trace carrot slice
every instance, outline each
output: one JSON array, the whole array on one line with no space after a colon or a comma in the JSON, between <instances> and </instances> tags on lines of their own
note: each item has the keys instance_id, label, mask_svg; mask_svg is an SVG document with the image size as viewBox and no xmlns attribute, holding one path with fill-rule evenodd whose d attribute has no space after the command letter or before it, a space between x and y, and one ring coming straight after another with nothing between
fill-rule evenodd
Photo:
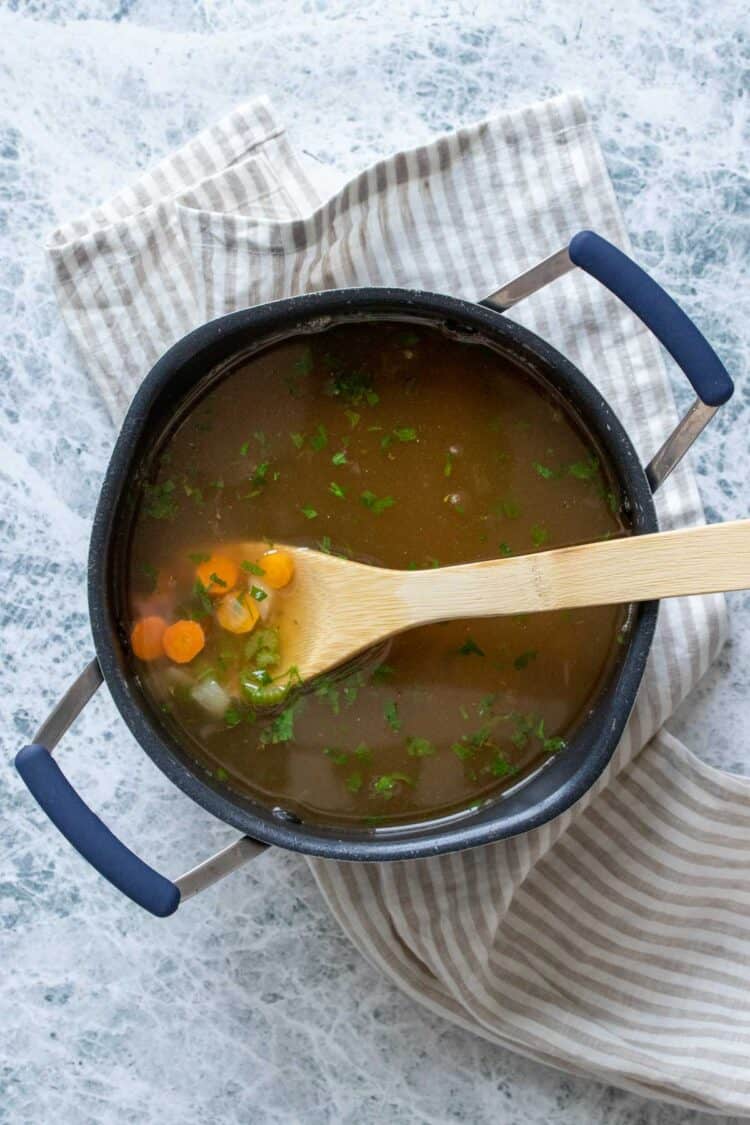
<instances>
[{"instance_id":1,"label":"carrot slice","mask_svg":"<svg viewBox=\"0 0 750 1125\"><path fill-rule=\"evenodd\" d=\"M239 634L248 633L254 628L260 617L260 611L254 598L247 591L239 594L227 594L217 605L216 614L217 620L221 627L232 633Z\"/></svg>"},{"instance_id":2,"label":"carrot slice","mask_svg":"<svg viewBox=\"0 0 750 1125\"><path fill-rule=\"evenodd\" d=\"M260 564L265 572L264 577L268 585L276 590L282 588L290 583L294 574L294 560L291 554L278 548L265 552L261 557Z\"/></svg>"},{"instance_id":3,"label":"carrot slice","mask_svg":"<svg viewBox=\"0 0 750 1125\"><path fill-rule=\"evenodd\" d=\"M239 575L239 569L236 563L230 558L223 555L217 554L211 556L197 567L196 576L210 596L217 596L228 593L237 583Z\"/></svg>"},{"instance_id":4,"label":"carrot slice","mask_svg":"<svg viewBox=\"0 0 750 1125\"><path fill-rule=\"evenodd\" d=\"M133 652L137 658L143 661L153 661L162 656L164 651L163 642L163 635L167 626L165 620L157 615L149 615L137 621L132 628L130 640Z\"/></svg>"},{"instance_id":5,"label":"carrot slice","mask_svg":"<svg viewBox=\"0 0 750 1125\"><path fill-rule=\"evenodd\" d=\"M174 662L180 664L189 663L203 648L205 644L205 635L203 629L199 623L193 620L181 619L166 628L163 634L162 640L165 653Z\"/></svg>"}]
</instances>

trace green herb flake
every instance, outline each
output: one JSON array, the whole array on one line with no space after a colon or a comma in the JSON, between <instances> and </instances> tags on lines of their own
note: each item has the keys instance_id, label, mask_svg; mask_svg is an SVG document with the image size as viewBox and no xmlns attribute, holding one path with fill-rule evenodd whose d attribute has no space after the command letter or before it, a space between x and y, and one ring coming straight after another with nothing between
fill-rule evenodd
<instances>
[{"instance_id":1,"label":"green herb flake","mask_svg":"<svg viewBox=\"0 0 750 1125\"><path fill-rule=\"evenodd\" d=\"M362 741L354 750L354 755L360 762L369 763L372 759L372 750Z\"/></svg>"},{"instance_id":2,"label":"green herb flake","mask_svg":"<svg viewBox=\"0 0 750 1125\"><path fill-rule=\"evenodd\" d=\"M175 484L171 479L159 484L144 484L144 495L145 499L144 510L145 514L151 518L159 520L172 520L177 513L178 509L174 496Z\"/></svg>"},{"instance_id":3,"label":"green herb flake","mask_svg":"<svg viewBox=\"0 0 750 1125\"><path fill-rule=\"evenodd\" d=\"M227 771L222 767L217 767L214 773L215 778L220 781L224 781L228 780L229 775Z\"/></svg>"},{"instance_id":4,"label":"green herb flake","mask_svg":"<svg viewBox=\"0 0 750 1125\"><path fill-rule=\"evenodd\" d=\"M490 693L484 696L483 696L478 705L478 713L481 718L492 712L497 697L495 693Z\"/></svg>"},{"instance_id":5,"label":"green herb flake","mask_svg":"<svg viewBox=\"0 0 750 1125\"><path fill-rule=\"evenodd\" d=\"M328 442L328 436L326 428L323 424L318 424L314 433L309 439L309 443L312 449L316 451L320 451L326 447Z\"/></svg>"},{"instance_id":6,"label":"green herb flake","mask_svg":"<svg viewBox=\"0 0 750 1125\"><path fill-rule=\"evenodd\" d=\"M346 778L345 783L346 789L350 792L356 794L362 789L363 783L363 774L359 771L355 771Z\"/></svg>"},{"instance_id":7,"label":"green herb flake","mask_svg":"<svg viewBox=\"0 0 750 1125\"><path fill-rule=\"evenodd\" d=\"M466 706L462 704L459 707L459 712L464 721L468 721L470 716Z\"/></svg>"},{"instance_id":8,"label":"green herb flake","mask_svg":"<svg viewBox=\"0 0 750 1125\"><path fill-rule=\"evenodd\" d=\"M346 765L349 761L349 754L345 751L333 748L324 748L323 753L332 761L334 765Z\"/></svg>"},{"instance_id":9,"label":"green herb flake","mask_svg":"<svg viewBox=\"0 0 750 1125\"><path fill-rule=\"evenodd\" d=\"M509 776L517 772L517 767L508 761L502 752L498 751L491 762L488 767L488 772L497 778L501 778Z\"/></svg>"},{"instance_id":10,"label":"green herb flake","mask_svg":"<svg viewBox=\"0 0 750 1125\"><path fill-rule=\"evenodd\" d=\"M393 679L395 675L395 669L391 666L385 663L383 663L374 670L371 676L371 681L374 683L386 683Z\"/></svg>"},{"instance_id":11,"label":"green herb flake","mask_svg":"<svg viewBox=\"0 0 750 1125\"><path fill-rule=\"evenodd\" d=\"M443 473L444 477L448 478L451 477L453 469L453 456L451 452L447 452L446 459L444 464Z\"/></svg>"},{"instance_id":12,"label":"green herb flake","mask_svg":"<svg viewBox=\"0 0 750 1125\"><path fill-rule=\"evenodd\" d=\"M536 650L526 650L513 660L513 667L518 671L525 669L536 659L538 654Z\"/></svg>"},{"instance_id":13,"label":"green herb flake","mask_svg":"<svg viewBox=\"0 0 750 1125\"><path fill-rule=\"evenodd\" d=\"M207 553L203 552L189 552L187 558L196 565L200 565L202 563L208 561L211 556Z\"/></svg>"},{"instance_id":14,"label":"green herb flake","mask_svg":"<svg viewBox=\"0 0 750 1125\"><path fill-rule=\"evenodd\" d=\"M389 496L378 498L373 492L366 490L360 494L360 500L363 505L375 514L380 514L395 504L393 497Z\"/></svg>"},{"instance_id":15,"label":"green herb flake","mask_svg":"<svg viewBox=\"0 0 750 1125\"><path fill-rule=\"evenodd\" d=\"M301 450L304 444L305 440L304 434L297 432L293 433L290 433L290 437L293 443L298 450Z\"/></svg>"},{"instance_id":16,"label":"green herb flake","mask_svg":"<svg viewBox=\"0 0 750 1125\"><path fill-rule=\"evenodd\" d=\"M340 450L333 454L331 461L333 465L340 466L347 464L347 456L345 450Z\"/></svg>"},{"instance_id":17,"label":"green herb flake","mask_svg":"<svg viewBox=\"0 0 750 1125\"><path fill-rule=\"evenodd\" d=\"M512 549L507 542L504 541L499 544L499 552L502 557L510 557L513 553Z\"/></svg>"},{"instance_id":18,"label":"green herb flake","mask_svg":"<svg viewBox=\"0 0 750 1125\"><path fill-rule=\"evenodd\" d=\"M321 552L328 554L332 554L332 544L330 536L324 535L317 545Z\"/></svg>"},{"instance_id":19,"label":"green herb flake","mask_svg":"<svg viewBox=\"0 0 750 1125\"><path fill-rule=\"evenodd\" d=\"M294 721L297 704L292 704L279 714L261 734L259 740L262 745L277 744L294 740Z\"/></svg>"},{"instance_id":20,"label":"green herb flake","mask_svg":"<svg viewBox=\"0 0 750 1125\"><path fill-rule=\"evenodd\" d=\"M556 753L564 749L567 745L565 740L562 737L556 736L554 737L546 738L543 743L542 748L546 753Z\"/></svg>"},{"instance_id":21,"label":"green herb flake","mask_svg":"<svg viewBox=\"0 0 750 1125\"><path fill-rule=\"evenodd\" d=\"M531 531L531 536L534 547L540 547L546 544L549 538L549 531L541 524L537 523L532 526Z\"/></svg>"},{"instance_id":22,"label":"green herb flake","mask_svg":"<svg viewBox=\"0 0 750 1125\"><path fill-rule=\"evenodd\" d=\"M243 560L240 565L242 570L253 575L260 577L265 576L265 570L260 565L246 560Z\"/></svg>"},{"instance_id":23,"label":"green herb flake","mask_svg":"<svg viewBox=\"0 0 750 1125\"><path fill-rule=\"evenodd\" d=\"M384 705L384 715L385 719L393 731L398 733L401 729L402 723L398 713L398 704L394 701L390 701Z\"/></svg>"},{"instance_id":24,"label":"green herb flake","mask_svg":"<svg viewBox=\"0 0 750 1125\"><path fill-rule=\"evenodd\" d=\"M420 758L434 755L436 751L435 746L429 740L419 737L409 737L407 740L407 752L409 756Z\"/></svg>"},{"instance_id":25,"label":"green herb flake","mask_svg":"<svg viewBox=\"0 0 750 1125\"><path fill-rule=\"evenodd\" d=\"M346 409L345 414L349 422L352 429L356 428L359 423L361 416L359 413L350 409Z\"/></svg>"},{"instance_id":26,"label":"green herb flake","mask_svg":"<svg viewBox=\"0 0 750 1125\"><path fill-rule=\"evenodd\" d=\"M413 781L407 775L397 772L390 774L381 775L373 779L373 788L375 793L382 796L386 799L390 799L392 797L398 782L413 786Z\"/></svg>"},{"instance_id":27,"label":"green herb flake","mask_svg":"<svg viewBox=\"0 0 750 1125\"><path fill-rule=\"evenodd\" d=\"M250 478L250 483L258 487L265 485L267 481L267 477L271 462L265 461L258 464L255 468Z\"/></svg>"},{"instance_id":28,"label":"green herb flake","mask_svg":"<svg viewBox=\"0 0 750 1125\"><path fill-rule=\"evenodd\" d=\"M417 430L411 427L397 427L392 432L394 438L402 443L417 442Z\"/></svg>"},{"instance_id":29,"label":"green herb flake","mask_svg":"<svg viewBox=\"0 0 750 1125\"><path fill-rule=\"evenodd\" d=\"M336 684L329 680L322 680L319 684L315 691L316 697L330 706L334 715L340 714L340 692Z\"/></svg>"},{"instance_id":30,"label":"green herb flake","mask_svg":"<svg viewBox=\"0 0 750 1125\"><path fill-rule=\"evenodd\" d=\"M467 741L461 740L463 741L454 742L451 746L452 751L460 760L464 761L473 757L475 753L474 747Z\"/></svg>"},{"instance_id":31,"label":"green herb flake","mask_svg":"<svg viewBox=\"0 0 750 1125\"><path fill-rule=\"evenodd\" d=\"M468 637L458 650L458 654L465 656L472 655L485 656L485 653L472 637Z\"/></svg>"},{"instance_id":32,"label":"green herb flake","mask_svg":"<svg viewBox=\"0 0 750 1125\"><path fill-rule=\"evenodd\" d=\"M229 706L224 713L224 721L227 726L233 727L239 724L242 720L242 714L235 706Z\"/></svg>"},{"instance_id":33,"label":"green herb flake","mask_svg":"<svg viewBox=\"0 0 750 1125\"><path fill-rule=\"evenodd\" d=\"M544 465L537 461L532 462L534 468L538 475L544 479L552 479L557 476L556 472L552 469Z\"/></svg>"},{"instance_id":34,"label":"green herb flake","mask_svg":"<svg viewBox=\"0 0 750 1125\"><path fill-rule=\"evenodd\" d=\"M209 577L211 584L223 588L227 588L227 582L214 572L212 572Z\"/></svg>"},{"instance_id":35,"label":"green herb flake","mask_svg":"<svg viewBox=\"0 0 750 1125\"><path fill-rule=\"evenodd\" d=\"M196 579L193 586L193 595L198 602L200 607L204 614L210 614L213 610L213 603L207 592L207 589L199 579Z\"/></svg>"},{"instance_id":36,"label":"green herb flake","mask_svg":"<svg viewBox=\"0 0 750 1125\"><path fill-rule=\"evenodd\" d=\"M595 478L599 471L599 462L597 458L592 456L584 460L570 464L567 468L567 473L575 478L583 480L591 480Z\"/></svg>"},{"instance_id":37,"label":"green herb flake","mask_svg":"<svg viewBox=\"0 0 750 1125\"><path fill-rule=\"evenodd\" d=\"M331 494L340 499L346 499L346 494L344 488L335 482L330 482L328 490Z\"/></svg>"},{"instance_id":38,"label":"green herb flake","mask_svg":"<svg viewBox=\"0 0 750 1125\"><path fill-rule=\"evenodd\" d=\"M245 440L240 447L239 454L244 457L248 455L249 445L250 445L249 440Z\"/></svg>"},{"instance_id":39,"label":"green herb flake","mask_svg":"<svg viewBox=\"0 0 750 1125\"><path fill-rule=\"evenodd\" d=\"M265 600L268 596L267 592L260 588L252 584L250 591L250 595L255 601L259 603Z\"/></svg>"},{"instance_id":40,"label":"green herb flake","mask_svg":"<svg viewBox=\"0 0 750 1125\"><path fill-rule=\"evenodd\" d=\"M311 520L316 518L318 514L316 510L310 506L303 506L300 510L307 520Z\"/></svg>"},{"instance_id":41,"label":"green herb flake","mask_svg":"<svg viewBox=\"0 0 750 1125\"><path fill-rule=\"evenodd\" d=\"M519 503L512 499L507 499L499 503L496 508L497 514L501 515L509 519L517 519L521 514L521 507Z\"/></svg>"}]
</instances>

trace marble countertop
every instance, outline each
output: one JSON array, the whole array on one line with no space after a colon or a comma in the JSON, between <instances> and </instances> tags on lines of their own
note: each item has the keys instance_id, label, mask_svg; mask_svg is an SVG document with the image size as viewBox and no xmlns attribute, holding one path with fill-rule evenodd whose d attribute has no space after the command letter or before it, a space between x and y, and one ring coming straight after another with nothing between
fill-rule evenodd
<instances>
[{"instance_id":1,"label":"marble countertop","mask_svg":"<svg viewBox=\"0 0 750 1125\"><path fill-rule=\"evenodd\" d=\"M692 457L710 520L747 515L750 320L749 21L744 0L706 6L698 0L522 1L503 7L494 0L256 0L6 0L0 8L0 672L0 725L5 765L0 774L0 1122L221 1123L507 1122L516 1125L696 1125L711 1118L550 1070L493 1046L416 1007L360 958L328 915L303 859L273 850L162 923L132 908L86 868L35 810L10 766L12 756L92 652L84 591L88 528L114 432L60 324L40 244L46 231L102 198L241 100L266 92L289 124L292 142L331 184L384 153L492 112L575 87L587 98L638 256L694 315L738 379L737 392ZM60 760L95 809L156 868L176 875L235 835L173 788L134 743L102 690L66 740ZM750 774L745 728L750 720L750 595L731 596L732 638L721 658L669 725L698 755L725 769ZM690 394L675 375L675 394L685 407Z\"/></svg>"}]
</instances>

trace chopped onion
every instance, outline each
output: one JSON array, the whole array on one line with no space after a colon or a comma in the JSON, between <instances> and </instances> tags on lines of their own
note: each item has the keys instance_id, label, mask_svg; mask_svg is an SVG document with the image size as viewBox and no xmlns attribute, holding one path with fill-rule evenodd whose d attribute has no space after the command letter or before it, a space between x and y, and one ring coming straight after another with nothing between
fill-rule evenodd
<instances>
[{"instance_id":1,"label":"chopped onion","mask_svg":"<svg viewBox=\"0 0 750 1125\"><path fill-rule=\"evenodd\" d=\"M198 683L192 688L191 695L192 699L209 714L217 719L223 717L231 702L231 698L225 689L214 679L206 678Z\"/></svg>"}]
</instances>

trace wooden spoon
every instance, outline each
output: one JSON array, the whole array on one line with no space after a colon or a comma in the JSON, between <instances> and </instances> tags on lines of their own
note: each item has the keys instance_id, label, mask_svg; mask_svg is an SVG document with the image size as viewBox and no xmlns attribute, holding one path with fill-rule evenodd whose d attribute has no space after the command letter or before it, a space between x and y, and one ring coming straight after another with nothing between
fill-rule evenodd
<instances>
[{"instance_id":1,"label":"wooden spoon","mask_svg":"<svg viewBox=\"0 0 750 1125\"><path fill-rule=\"evenodd\" d=\"M545 611L602 604L625 603L750 587L750 519L593 543L522 556L419 571L399 571L366 565L301 547L283 546L294 556L296 575L279 602L284 671L295 666L303 680L319 675L393 635L419 625L446 620ZM257 558L264 544L244 544L249 558Z\"/></svg>"}]
</instances>

